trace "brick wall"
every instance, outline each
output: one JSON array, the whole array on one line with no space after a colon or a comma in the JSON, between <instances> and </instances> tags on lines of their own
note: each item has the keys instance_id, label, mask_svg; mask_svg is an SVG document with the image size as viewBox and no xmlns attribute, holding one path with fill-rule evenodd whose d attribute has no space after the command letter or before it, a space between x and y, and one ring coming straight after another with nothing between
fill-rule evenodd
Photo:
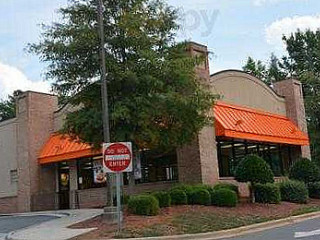
<instances>
[{"instance_id":1,"label":"brick wall","mask_svg":"<svg viewBox=\"0 0 320 240\"><path fill-rule=\"evenodd\" d=\"M7 197L5 198L0 198L0 212L1 214L10 213L14 213L18 212L17 203L17 197Z\"/></svg>"},{"instance_id":2,"label":"brick wall","mask_svg":"<svg viewBox=\"0 0 320 240\"><path fill-rule=\"evenodd\" d=\"M53 113L57 108L57 97L52 95L28 91L23 93L18 97L17 104L18 142L17 143L18 175L18 199L17 203L19 212L31 211L33 209L32 204L32 195L39 195L42 191L54 193L55 189L53 179L51 179L52 171L42 171L37 159L41 149L49 137L53 129ZM50 175L49 177L45 177L46 173Z\"/></svg>"}]
</instances>

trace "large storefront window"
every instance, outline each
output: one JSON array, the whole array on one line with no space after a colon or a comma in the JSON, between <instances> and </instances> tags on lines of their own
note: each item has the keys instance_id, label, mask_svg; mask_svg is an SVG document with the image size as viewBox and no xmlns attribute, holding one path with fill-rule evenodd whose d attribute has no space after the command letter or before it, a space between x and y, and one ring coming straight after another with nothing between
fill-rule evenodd
<instances>
[{"instance_id":1,"label":"large storefront window","mask_svg":"<svg viewBox=\"0 0 320 240\"><path fill-rule=\"evenodd\" d=\"M78 189L83 190L81 189L97 188L106 186L106 180L105 175L102 168L102 156L99 156L95 157L85 158L79 159L77 162L78 176Z\"/></svg>"},{"instance_id":2,"label":"large storefront window","mask_svg":"<svg viewBox=\"0 0 320 240\"><path fill-rule=\"evenodd\" d=\"M163 155L150 152L151 151L145 151L141 153L140 159L141 163L141 178L136 180L136 183L146 183L150 182L169 181L173 181L178 180L177 159L176 152L172 153Z\"/></svg>"},{"instance_id":3,"label":"large storefront window","mask_svg":"<svg viewBox=\"0 0 320 240\"><path fill-rule=\"evenodd\" d=\"M264 143L241 141L229 140L221 139L217 139L218 153L219 173L220 177L233 177L236 168L239 162L247 155L252 154L256 154L262 157L270 166L275 176L283 176L291 164L291 160L292 158L290 149L293 148L289 145L271 144Z\"/></svg>"}]
</instances>

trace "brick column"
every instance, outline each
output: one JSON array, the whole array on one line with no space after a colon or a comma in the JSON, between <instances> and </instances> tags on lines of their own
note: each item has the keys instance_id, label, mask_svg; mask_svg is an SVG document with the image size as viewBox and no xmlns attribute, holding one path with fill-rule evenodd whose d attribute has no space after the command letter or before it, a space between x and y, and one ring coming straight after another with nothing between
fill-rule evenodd
<instances>
[{"instance_id":1,"label":"brick column","mask_svg":"<svg viewBox=\"0 0 320 240\"><path fill-rule=\"evenodd\" d=\"M77 172L77 166L76 161L70 161L69 164L69 169L70 187L70 198L69 196L70 204L70 208L75 210L77 203L76 191L78 190L78 182L77 177L78 179Z\"/></svg>"},{"instance_id":2,"label":"brick column","mask_svg":"<svg viewBox=\"0 0 320 240\"><path fill-rule=\"evenodd\" d=\"M304 102L302 90L302 86L301 82L295 79L288 79L278 82L274 83L274 90L281 96L285 97L286 103L286 113L287 117L293 121L303 132L308 133L305 112ZM310 146L303 146L299 148L302 157L311 159Z\"/></svg>"},{"instance_id":3,"label":"brick column","mask_svg":"<svg viewBox=\"0 0 320 240\"><path fill-rule=\"evenodd\" d=\"M41 174L45 174L45 171L40 171L40 166L38 163L38 155L40 150L48 138L53 129L53 113L57 108L57 97L52 95L28 91L28 92L21 93L17 100L17 121L18 125L17 142L18 177L18 199L17 203L19 212L26 212L32 210L32 196L40 193L41 189L41 184L47 184L40 181L46 177L40 178ZM54 192L54 184L52 184L52 192Z\"/></svg>"},{"instance_id":4,"label":"brick column","mask_svg":"<svg viewBox=\"0 0 320 240\"><path fill-rule=\"evenodd\" d=\"M204 127L199 133L192 143L177 149L179 182L184 183L199 183L212 184L218 180L218 163L216 145L214 125ZM210 76L208 55L208 51L206 46L191 42L188 45L188 50L192 56L205 56L205 62L196 68L196 73L200 81L205 88L209 86ZM208 114L212 114L212 112Z\"/></svg>"}]
</instances>

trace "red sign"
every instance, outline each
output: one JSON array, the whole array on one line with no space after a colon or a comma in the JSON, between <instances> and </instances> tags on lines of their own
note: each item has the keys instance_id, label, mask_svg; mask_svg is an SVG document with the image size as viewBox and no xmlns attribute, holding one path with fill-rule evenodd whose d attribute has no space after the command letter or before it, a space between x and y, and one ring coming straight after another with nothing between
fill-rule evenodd
<instances>
[{"instance_id":1,"label":"red sign","mask_svg":"<svg viewBox=\"0 0 320 240\"><path fill-rule=\"evenodd\" d=\"M132 150L131 143L129 142L119 142L117 143L105 143L103 146L103 164L106 169L107 172L128 172L132 171Z\"/></svg>"}]
</instances>

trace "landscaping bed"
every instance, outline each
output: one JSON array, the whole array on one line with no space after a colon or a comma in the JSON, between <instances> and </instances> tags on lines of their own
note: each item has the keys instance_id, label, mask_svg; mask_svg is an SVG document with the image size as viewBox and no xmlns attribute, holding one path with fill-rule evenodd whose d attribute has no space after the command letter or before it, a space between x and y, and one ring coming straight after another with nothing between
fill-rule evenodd
<instances>
[{"instance_id":1,"label":"landscaping bed","mask_svg":"<svg viewBox=\"0 0 320 240\"><path fill-rule=\"evenodd\" d=\"M88 228L95 227L97 230L73 239L83 240L87 239L112 238L116 237L121 238L158 236L184 234L207 232L229 229L252 224L273 220L320 210L320 199L310 199L307 204L300 204L285 202L278 204L239 203L236 208L228 208L212 206L188 205L170 207L161 209L159 215L155 216L141 216L129 214L125 209L123 231L119 236L116 232L117 226L106 223L99 217L72 226L72 228Z\"/></svg>"}]
</instances>

